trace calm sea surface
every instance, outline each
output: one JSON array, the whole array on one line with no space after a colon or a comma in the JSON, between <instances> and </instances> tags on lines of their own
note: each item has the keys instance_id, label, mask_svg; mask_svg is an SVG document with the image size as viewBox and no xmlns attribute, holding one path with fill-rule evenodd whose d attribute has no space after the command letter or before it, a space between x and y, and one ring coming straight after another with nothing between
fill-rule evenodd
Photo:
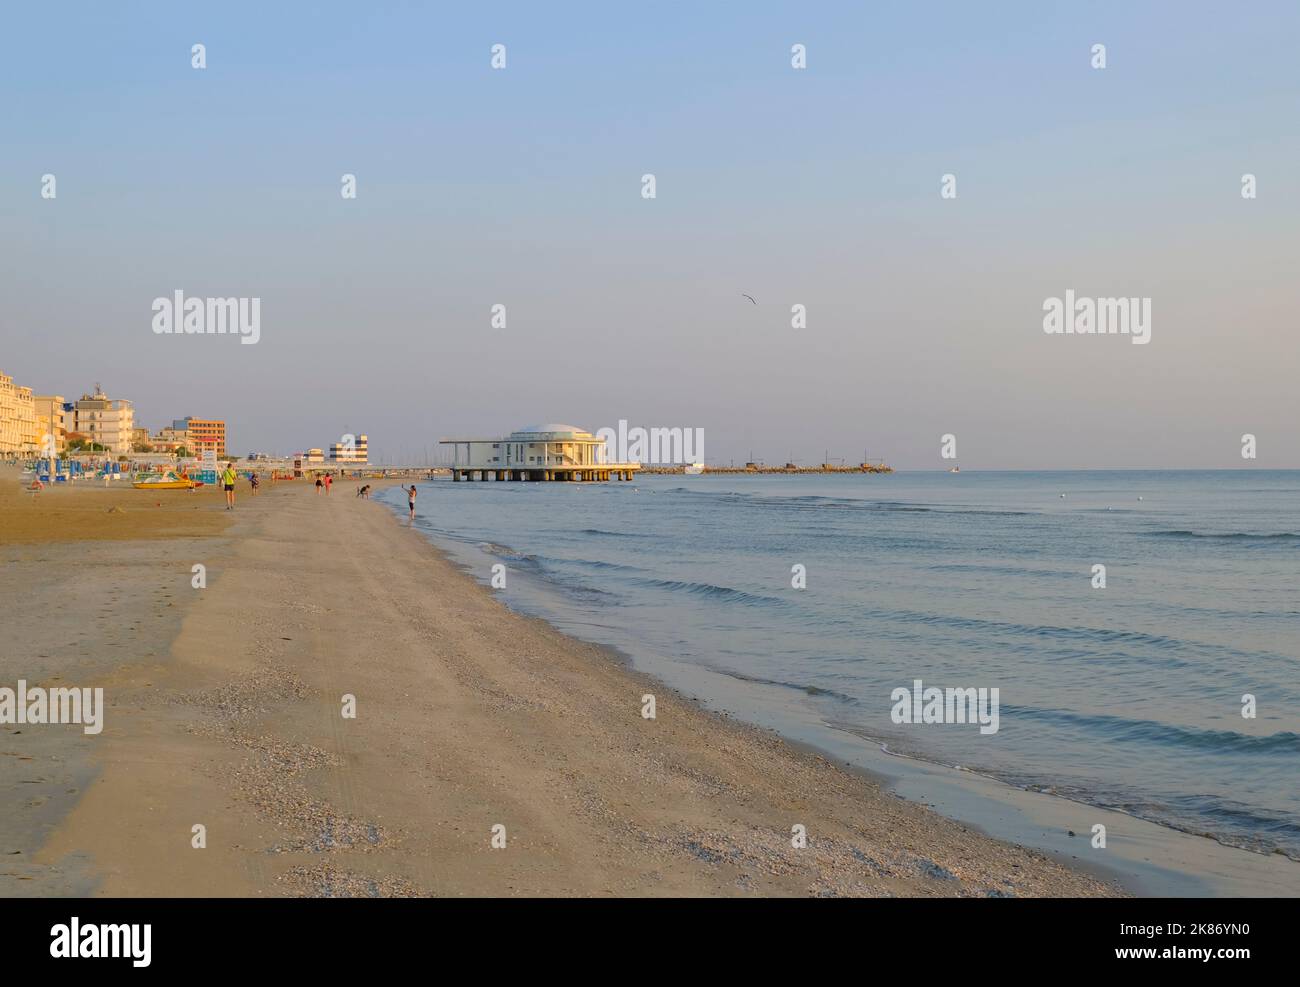
<instances>
[{"instance_id":1,"label":"calm sea surface","mask_svg":"<svg viewBox=\"0 0 1300 987\"><path fill-rule=\"evenodd\" d=\"M1300 860L1300 472L901 473L890 476L662 476L610 484L426 482L420 485L418 527L486 583L493 562L507 565L506 603L663 668L691 664L767 689L771 703L813 703L824 722L903 753L963 767L1254 849L1277 849ZM1001 728L992 736L965 724L895 725L891 692L918 679L938 687L998 687ZM794 565L806 566L807 589L791 588ZM1092 588L1092 566L1106 565L1106 589ZM1242 718L1244 694L1256 697L1257 717ZM395 488L382 495L405 515L405 500Z\"/></svg>"}]
</instances>

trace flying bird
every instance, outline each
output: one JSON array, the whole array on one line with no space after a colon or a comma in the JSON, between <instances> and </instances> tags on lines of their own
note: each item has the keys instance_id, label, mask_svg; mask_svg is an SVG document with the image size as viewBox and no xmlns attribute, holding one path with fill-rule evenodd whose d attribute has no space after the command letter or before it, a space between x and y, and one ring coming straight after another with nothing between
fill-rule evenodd
<instances>
[{"instance_id":1,"label":"flying bird","mask_svg":"<svg viewBox=\"0 0 1300 987\"><path fill-rule=\"evenodd\" d=\"M754 298L748 294L742 293L742 296L747 298L756 306L756 302Z\"/></svg>"}]
</instances>

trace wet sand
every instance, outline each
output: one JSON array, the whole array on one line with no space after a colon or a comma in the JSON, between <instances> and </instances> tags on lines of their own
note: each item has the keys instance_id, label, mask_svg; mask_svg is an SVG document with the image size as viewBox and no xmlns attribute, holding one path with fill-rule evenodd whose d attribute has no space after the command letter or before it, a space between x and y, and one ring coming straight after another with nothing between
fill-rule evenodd
<instances>
[{"instance_id":1,"label":"wet sand","mask_svg":"<svg viewBox=\"0 0 1300 987\"><path fill-rule=\"evenodd\" d=\"M22 600L23 632L5 648L1 679L104 687L108 709L102 734L88 738L74 726L0 727L0 798L19 807L0 826L0 894L259 896L550 895L1093 895L1118 893L1103 881L949 820L771 734L708 711L600 650L505 608L382 504L355 498L350 480L325 498L300 480L250 498L241 484L237 511L224 512L217 493L183 494L155 514L161 527L110 540L81 529L77 540L51 544L34 515L1 539L6 598ZM142 492L59 491L65 507L126 521ZM207 588L190 587L194 563L207 566ZM642 718L643 696L655 695L656 719ZM807 847L791 846L795 826L806 828ZM128 498L125 514L106 514L117 497ZM346 696L355 697L355 719L342 716ZM206 528L167 518L189 512ZM207 846L192 846L201 825Z\"/></svg>"}]
</instances>

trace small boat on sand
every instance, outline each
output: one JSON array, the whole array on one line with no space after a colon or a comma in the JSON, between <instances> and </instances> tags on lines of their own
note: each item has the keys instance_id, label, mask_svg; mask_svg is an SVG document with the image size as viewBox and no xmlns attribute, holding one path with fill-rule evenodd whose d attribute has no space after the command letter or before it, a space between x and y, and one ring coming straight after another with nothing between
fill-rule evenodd
<instances>
[{"instance_id":1,"label":"small boat on sand","mask_svg":"<svg viewBox=\"0 0 1300 987\"><path fill-rule=\"evenodd\" d=\"M183 489L187 490L192 489L196 486L195 482L187 477L178 475L175 471L168 470L163 472L140 475L132 484L133 488L149 490Z\"/></svg>"},{"instance_id":2,"label":"small boat on sand","mask_svg":"<svg viewBox=\"0 0 1300 987\"><path fill-rule=\"evenodd\" d=\"M705 464L702 462L690 463L684 467L684 475L699 475L705 473Z\"/></svg>"}]
</instances>

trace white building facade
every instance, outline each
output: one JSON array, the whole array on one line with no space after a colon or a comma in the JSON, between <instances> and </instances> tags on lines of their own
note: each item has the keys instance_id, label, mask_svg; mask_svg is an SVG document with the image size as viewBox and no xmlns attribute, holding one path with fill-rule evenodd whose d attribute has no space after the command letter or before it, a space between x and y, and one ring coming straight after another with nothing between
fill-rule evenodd
<instances>
[{"instance_id":1,"label":"white building facade","mask_svg":"<svg viewBox=\"0 0 1300 987\"><path fill-rule=\"evenodd\" d=\"M604 439L576 426L552 423L526 426L502 438L443 439L439 444L453 446L452 479L543 480L593 480L630 479L641 464L633 462L610 462Z\"/></svg>"},{"instance_id":2,"label":"white building facade","mask_svg":"<svg viewBox=\"0 0 1300 987\"><path fill-rule=\"evenodd\" d=\"M132 451L134 427L134 415L132 401L119 399L110 399L97 387L94 394L86 394L76 401L65 418L65 431L79 433L91 441L105 447L112 455L129 455Z\"/></svg>"}]
</instances>

